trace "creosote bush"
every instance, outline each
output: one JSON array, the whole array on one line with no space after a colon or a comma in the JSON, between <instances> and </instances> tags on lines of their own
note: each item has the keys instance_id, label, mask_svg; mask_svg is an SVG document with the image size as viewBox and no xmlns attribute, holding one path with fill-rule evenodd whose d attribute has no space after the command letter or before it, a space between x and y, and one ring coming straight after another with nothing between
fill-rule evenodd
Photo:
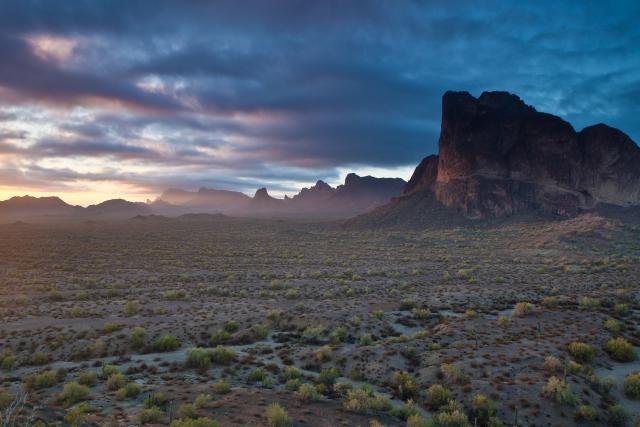
<instances>
[{"instance_id":1,"label":"creosote bush","mask_svg":"<svg viewBox=\"0 0 640 427\"><path fill-rule=\"evenodd\" d=\"M512 312L512 316L515 317L523 317L532 314L535 310L535 306L532 304L528 302L521 302L516 304Z\"/></svg>"},{"instance_id":2,"label":"creosote bush","mask_svg":"<svg viewBox=\"0 0 640 427\"><path fill-rule=\"evenodd\" d=\"M290 427L291 423L290 419L286 410L276 403L271 403L265 410L265 415L266 423L268 427Z\"/></svg>"},{"instance_id":3,"label":"creosote bush","mask_svg":"<svg viewBox=\"0 0 640 427\"><path fill-rule=\"evenodd\" d=\"M567 350L572 357L577 361L581 363L590 363L595 356L595 351L592 347L585 343L579 342L572 342L568 345Z\"/></svg>"},{"instance_id":4,"label":"creosote bush","mask_svg":"<svg viewBox=\"0 0 640 427\"><path fill-rule=\"evenodd\" d=\"M629 362L635 360L637 356L632 344L628 342L624 337L618 337L609 339L605 345L604 349L609 355L613 359L620 362Z\"/></svg>"},{"instance_id":5,"label":"creosote bush","mask_svg":"<svg viewBox=\"0 0 640 427\"><path fill-rule=\"evenodd\" d=\"M173 351L177 350L180 346L178 339L174 336L170 334L166 334L159 337L156 341L154 345L155 350L159 352L166 352Z\"/></svg>"}]
</instances>

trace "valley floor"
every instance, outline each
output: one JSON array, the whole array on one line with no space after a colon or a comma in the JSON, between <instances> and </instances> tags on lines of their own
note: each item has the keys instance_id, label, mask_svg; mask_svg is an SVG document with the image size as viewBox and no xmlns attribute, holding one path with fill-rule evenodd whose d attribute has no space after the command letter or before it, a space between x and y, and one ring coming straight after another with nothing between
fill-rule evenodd
<instances>
[{"instance_id":1,"label":"valley floor","mask_svg":"<svg viewBox=\"0 0 640 427\"><path fill-rule=\"evenodd\" d=\"M478 225L415 231L350 229L341 225L207 217L185 219L141 218L122 222L43 225L18 223L0 226L0 413L18 425L153 425L194 426L286 425L303 426L422 426L505 425L514 426L638 425L640 402L639 348L640 342L640 228L592 215L561 221L525 220L489 226Z\"/></svg>"}]
</instances>

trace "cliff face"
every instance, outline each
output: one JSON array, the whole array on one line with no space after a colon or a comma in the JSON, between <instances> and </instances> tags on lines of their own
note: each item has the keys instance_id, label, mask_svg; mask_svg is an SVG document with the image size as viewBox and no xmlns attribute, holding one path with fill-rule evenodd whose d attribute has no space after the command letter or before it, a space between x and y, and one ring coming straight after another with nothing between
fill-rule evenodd
<instances>
[{"instance_id":1,"label":"cliff face","mask_svg":"<svg viewBox=\"0 0 640 427\"><path fill-rule=\"evenodd\" d=\"M439 155L426 157L416 170L403 194L426 189L433 191L440 202L470 217L498 217L529 209L540 209L549 213L567 216L592 208L598 203L628 206L640 204L640 149L628 136L616 129L603 125L591 126L577 133L571 125L558 117L537 111L516 96L505 92L485 92L478 99L466 92L448 92L443 96L441 133L439 140Z\"/></svg>"}]
</instances>

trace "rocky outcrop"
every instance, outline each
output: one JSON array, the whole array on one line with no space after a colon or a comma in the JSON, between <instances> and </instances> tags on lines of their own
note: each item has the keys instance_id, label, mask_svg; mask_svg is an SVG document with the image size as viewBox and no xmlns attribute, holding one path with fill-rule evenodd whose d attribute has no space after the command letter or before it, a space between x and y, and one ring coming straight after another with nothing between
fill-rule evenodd
<instances>
[{"instance_id":1,"label":"rocky outcrop","mask_svg":"<svg viewBox=\"0 0 640 427\"><path fill-rule=\"evenodd\" d=\"M537 111L515 95L505 92L485 92L478 99L465 92L447 92L442 99L442 119L438 156L429 156L422 161L404 190L403 194L424 190L432 191L441 203L470 217L498 217L532 209L563 216L571 216L600 204L631 206L640 204L640 148L627 136L619 130L601 124L576 132L570 124L558 117Z\"/></svg>"}]
</instances>

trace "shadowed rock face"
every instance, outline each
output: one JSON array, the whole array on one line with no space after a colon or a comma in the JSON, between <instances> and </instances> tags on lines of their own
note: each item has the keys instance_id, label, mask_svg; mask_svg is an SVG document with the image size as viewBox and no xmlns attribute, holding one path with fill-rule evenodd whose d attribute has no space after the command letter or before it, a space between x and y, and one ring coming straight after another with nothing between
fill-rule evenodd
<instances>
[{"instance_id":1,"label":"shadowed rock face","mask_svg":"<svg viewBox=\"0 0 640 427\"><path fill-rule=\"evenodd\" d=\"M640 148L627 136L618 130L601 124L589 127L577 133L571 125L558 117L537 111L516 96L505 92L485 92L478 99L466 92L448 92L443 96L441 132L439 142L439 155L426 157L418 167L405 189L404 194L426 189L432 190L440 202L471 217L498 217L530 209L538 209L557 215L570 216L599 204L630 206L640 204Z\"/></svg>"}]
</instances>

